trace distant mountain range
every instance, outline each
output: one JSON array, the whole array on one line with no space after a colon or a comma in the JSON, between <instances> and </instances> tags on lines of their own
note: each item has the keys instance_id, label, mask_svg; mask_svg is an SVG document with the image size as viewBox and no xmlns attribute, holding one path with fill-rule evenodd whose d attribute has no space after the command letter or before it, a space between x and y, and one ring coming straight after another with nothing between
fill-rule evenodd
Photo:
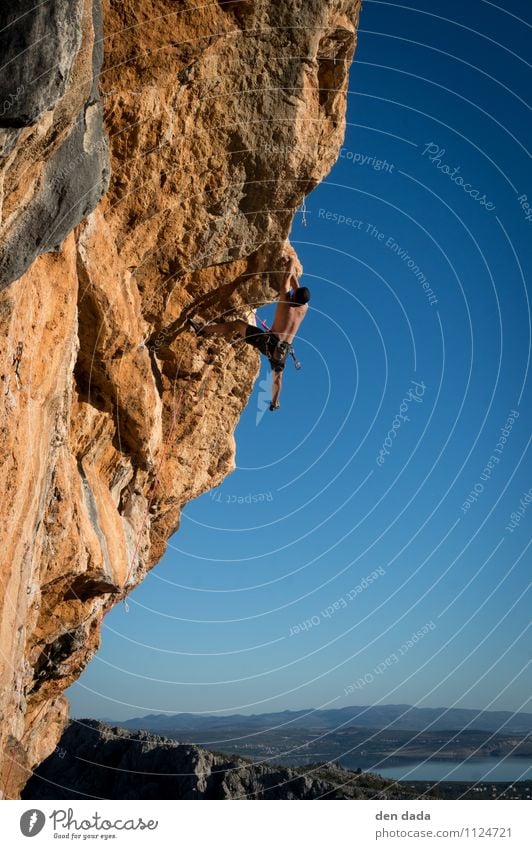
<instances>
[{"instance_id":1,"label":"distant mountain range","mask_svg":"<svg viewBox=\"0 0 532 849\"><path fill-rule=\"evenodd\" d=\"M338 730L344 728L390 729L396 731L460 731L464 730L492 732L507 735L513 734L524 735L532 733L532 714L449 708L418 708L408 705L384 705L380 706L352 706L338 709L285 711L250 715L237 714L227 715L203 715L187 713L169 714L153 714L124 721L106 720L111 724L130 729L157 732L213 732L236 727L252 731L288 729L323 730Z\"/></svg>"}]
</instances>

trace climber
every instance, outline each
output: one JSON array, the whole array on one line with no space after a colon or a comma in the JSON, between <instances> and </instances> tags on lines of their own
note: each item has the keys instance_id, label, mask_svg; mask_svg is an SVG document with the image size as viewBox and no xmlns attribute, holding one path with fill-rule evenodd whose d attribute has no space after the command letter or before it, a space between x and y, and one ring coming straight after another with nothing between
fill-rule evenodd
<instances>
[{"instance_id":1,"label":"climber","mask_svg":"<svg viewBox=\"0 0 532 849\"><path fill-rule=\"evenodd\" d=\"M280 408L279 397L281 392L283 371L294 339L307 312L310 293L308 287L300 287L297 278L297 264L295 252L288 250L282 255L283 271L283 278L280 288L277 306L272 327L265 331L240 319L227 322L212 323L202 326L197 321L189 320L197 335L202 337L217 335L229 340L235 332L247 343L258 349L269 360L273 373L273 387L272 398L269 409L273 411Z\"/></svg>"}]
</instances>

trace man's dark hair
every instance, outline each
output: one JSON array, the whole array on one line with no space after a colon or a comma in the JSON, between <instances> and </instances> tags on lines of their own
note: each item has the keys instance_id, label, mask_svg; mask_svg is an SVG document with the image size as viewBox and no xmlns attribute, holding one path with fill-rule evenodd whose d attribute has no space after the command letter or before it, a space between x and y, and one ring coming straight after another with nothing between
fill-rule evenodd
<instances>
[{"instance_id":1,"label":"man's dark hair","mask_svg":"<svg viewBox=\"0 0 532 849\"><path fill-rule=\"evenodd\" d=\"M294 295L294 302L300 305L305 305L310 299L310 290L306 287L299 287L296 291Z\"/></svg>"}]
</instances>

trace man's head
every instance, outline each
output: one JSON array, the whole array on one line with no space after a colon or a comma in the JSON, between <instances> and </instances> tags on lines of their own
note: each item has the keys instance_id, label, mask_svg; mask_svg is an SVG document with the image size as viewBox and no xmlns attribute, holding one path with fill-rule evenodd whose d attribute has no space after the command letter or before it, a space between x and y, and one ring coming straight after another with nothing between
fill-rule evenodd
<instances>
[{"instance_id":1,"label":"man's head","mask_svg":"<svg viewBox=\"0 0 532 849\"><path fill-rule=\"evenodd\" d=\"M308 303L310 299L310 290L306 287L299 287L295 292L293 296L293 302L299 305L304 305Z\"/></svg>"}]
</instances>

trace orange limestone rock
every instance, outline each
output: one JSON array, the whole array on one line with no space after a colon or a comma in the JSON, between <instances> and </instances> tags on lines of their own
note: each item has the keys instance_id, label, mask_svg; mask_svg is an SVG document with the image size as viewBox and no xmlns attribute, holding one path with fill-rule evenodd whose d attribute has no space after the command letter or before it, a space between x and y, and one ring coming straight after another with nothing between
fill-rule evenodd
<instances>
[{"instance_id":1,"label":"orange limestone rock","mask_svg":"<svg viewBox=\"0 0 532 849\"><path fill-rule=\"evenodd\" d=\"M348 73L355 46L360 0L256 0L205 3L168 0L110 2L95 0L55 0L39 5L21 0L15 10L0 12L0 48L9 71L0 84L0 320L1 531L0 784L3 798L16 798L35 766L53 750L67 720L68 703L62 695L98 649L101 619L161 558L186 502L220 483L234 468L234 430L258 374L258 352L218 340L202 345L185 327L189 315L208 320L224 314L253 317L253 308L276 297L281 255L296 209L335 163L344 133Z\"/></svg>"}]
</instances>

